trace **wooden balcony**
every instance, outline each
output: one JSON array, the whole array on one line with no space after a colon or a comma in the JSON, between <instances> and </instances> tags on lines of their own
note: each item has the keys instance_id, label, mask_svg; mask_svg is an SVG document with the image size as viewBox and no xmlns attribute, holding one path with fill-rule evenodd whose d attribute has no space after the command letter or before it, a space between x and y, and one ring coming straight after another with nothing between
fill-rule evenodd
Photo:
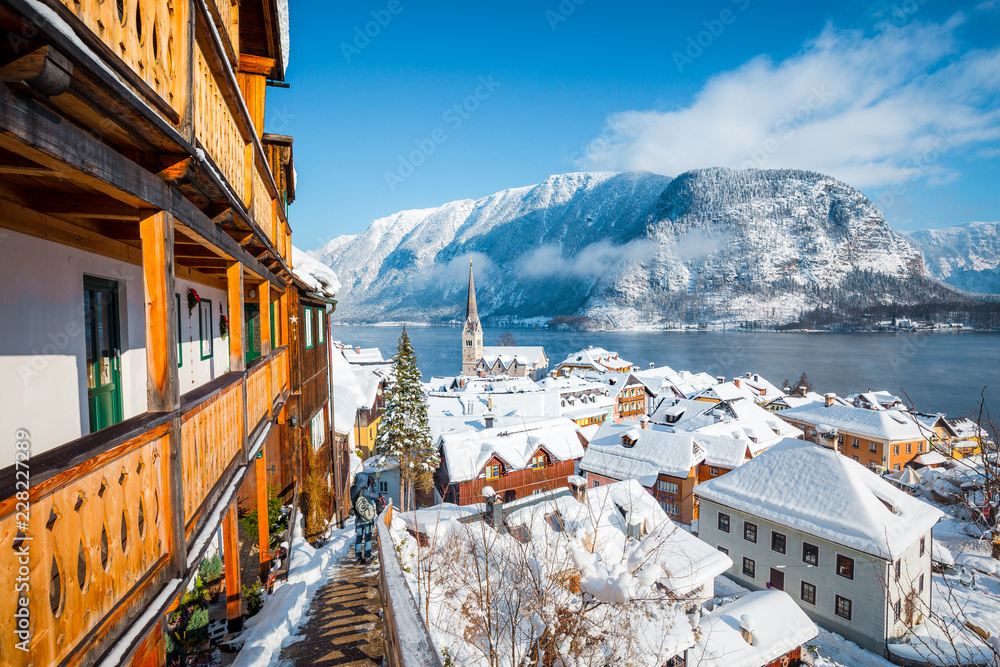
<instances>
[{"instance_id":1,"label":"wooden balcony","mask_svg":"<svg viewBox=\"0 0 1000 667\"><path fill-rule=\"evenodd\" d=\"M241 12L249 12L254 20L264 21L264 10L249 0L239 4L229 0L199 0L177 3L172 0L12 0L0 13L0 23L14 33L30 29L62 59L70 61L68 87L62 95L49 93L45 104L150 173L171 184L255 257L270 256L263 263L275 274L288 268L286 193L279 190L261 142L266 81L272 70L243 71L244 62L275 63L273 58L245 56L241 51ZM125 193L111 195L133 207L158 207L157 203L142 199L143 191ZM17 146L6 146L30 160L35 157L29 145L22 153ZM254 85L241 89L236 76L253 79ZM50 11L40 13L34 8L37 1ZM246 47L259 52L260 44L247 43ZM18 95L26 84L16 84ZM251 21L247 29L255 35Z\"/></svg>"},{"instance_id":2,"label":"wooden balcony","mask_svg":"<svg viewBox=\"0 0 1000 667\"><path fill-rule=\"evenodd\" d=\"M13 621L0 626L0 646L5 647L4 665L88 664L108 651L150 605L162 612L175 593L170 587L188 578L188 563L206 543L197 536L217 528L216 506L230 502L225 493L249 471L247 423L262 428L288 396L287 347L281 347L261 359L250 371L229 373L183 397L181 409L170 413L146 413L29 459L30 489L26 507L17 495L17 466L0 470L0 537L13 550L0 559L0 568L11 583L23 575L16 551L24 547L31 630L29 652L12 649L19 641ZM0 598L0 617L16 619L17 595ZM157 614L144 620L147 626L159 619Z\"/></svg>"}]
</instances>

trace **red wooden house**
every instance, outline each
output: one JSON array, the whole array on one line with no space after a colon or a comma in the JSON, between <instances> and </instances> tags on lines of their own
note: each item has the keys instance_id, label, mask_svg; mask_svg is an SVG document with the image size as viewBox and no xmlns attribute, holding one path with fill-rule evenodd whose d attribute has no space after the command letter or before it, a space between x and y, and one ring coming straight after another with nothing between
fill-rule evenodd
<instances>
[{"instance_id":1,"label":"red wooden house","mask_svg":"<svg viewBox=\"0 0 1000 667\"><path fill-rule=\"evenodd\" d=\"M577 463L585 451L575 423L564 417L547 418L526 418L520 425L489 428L480 431L470 430L444 434L439 438L438 445L441 452L441 464L435 476L436 500L463 505L483 502L482 488L489 486L506 502L548 490L567 486L566 477L575 474Z\"/></svg>"}]
</instances>

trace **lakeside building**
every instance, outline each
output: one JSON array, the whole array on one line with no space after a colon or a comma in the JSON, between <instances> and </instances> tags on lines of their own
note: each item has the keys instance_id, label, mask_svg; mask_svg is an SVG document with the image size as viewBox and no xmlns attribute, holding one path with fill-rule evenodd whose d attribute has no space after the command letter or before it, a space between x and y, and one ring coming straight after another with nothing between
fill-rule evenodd
<instances>
[{"instance_id":1,"label":"lakeside building","mask_svg":"<svg viewBox=\"0 0 1000 667\"><path fill-rule=\"evenodd\" d=\"M267 521L259 521L257 535L239 535L237 513L267 514L268 488L289 504L308 472L308 457L328 456L330 469L321 474L329 488L342 482L332 448L325 337L335 281L296 260L287 210L295 195L292 138L263 132L267 85L284 81L288 36L275 3L247 0L243 2L36 2L9 0L0 11L4 27L20 43L5 55L0 118L0 276L8 317L0 321L0 374L11 380L0 387L0 421L10 426L0 438L0 535L7 546L6 567L18 546L34 555L29 573L31 633L27 652L13 651L4 657L11 665L96 664L106 659L122 665L165 664L167 610L196 578L199 564L221 531L227 595L224 620L232 631L241 628L243 610L240 553L251 554L248 572L267 574L274 555ZM14 452L27 452L30 465L29 520L17 523L18 464ZM5 650L18 642L13 623L4 623L0 641ZM0 617L15 619L17 596L0 600Z\"/></svg>"},{"instance_id":2,"label":"lakeside building","mask_svg":"<svg viewBox=\"0 0 1000 667\"><path fill-rule=\"evenodd\" d=\"M506 376L539 379L544 375L549 363L543 348L538 346L492 346L484 347L482 325L479 318L472 265L470 260L470 266L466 314L462 336L462 374L466 376Z\"/></svg>"},{"instance_id":3,"label":"lakeside building","mask_svg":"<svg viewBox=\"0 0 1000 667\"><path fill-rule=\"evenodd\" d=\"M723 477L700 484L693 492L700 498L699 538L728 554L735 564L729 576L748 589L786 590L814 622L880 655L887 655L887 642L905 635L929 611L931 602L932 528L944 513L906 493L832 450L790 438Z\"/></svg>"},{"instance_id":4,"label":"lakeside building","mask_svg":"<svg viewBox=\"0 0 1000 667\"><path fill-rule=\"evenodd\" d=\"M555 368L555 374L560 375L565 375L575 371L608 371L620 373L628 373L635 369L632 363L620 358L617 352L611 352L600 347L588 346L589 347L576 353L571 354Z\"/></svg>"},{"instance_id":5,"label":"lakeside building","mask_svg":"<svg viewBox=\"0 0 1000 667\"><path fill-rule=\"evenodd\" d=\"M897 409L879 410L856 407L839 402L833 394L827 394L822 403L809 403L775 413L779 418L803 430L803 438L832 449L866 466L871 470L900 470L919 455L930 450L931 430L926 428L909 412Z\"/></svg>"}]
</instances>

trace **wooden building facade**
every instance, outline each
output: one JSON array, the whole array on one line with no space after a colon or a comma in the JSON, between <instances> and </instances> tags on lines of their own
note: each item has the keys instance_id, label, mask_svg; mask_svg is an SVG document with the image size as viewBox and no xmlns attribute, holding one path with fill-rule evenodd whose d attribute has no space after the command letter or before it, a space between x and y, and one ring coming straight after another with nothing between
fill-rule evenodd
<instances>
[{"instance_id":1,"label":"wooden building facade","mask_svg":"<svg viewBox=\"0 0 1000 667\"><path fill-rule=\"evenodd\" d=\"M0 617L14 619L23 599L31 624L22 635L10 621L0 627L5 665L90 665L112 656L120 664L164 664L165 611L186 589L220 526L226 562L238 563L237 503L241 496L266 517L266 489L286 486L303 475L289 418L295 313L303 303L291 279L291 234L286 205L295 195L289 165L263 133L266 86L284 78L283 23L275 0L73 0L6 0L0 11L0 228L1 376L16 379L0 387L0 499L0 571L5 582L23 574L30 590L0 600ZM226 567L227 615L231 630L242 623L239 567ZM256 537L264 570L271 555L266 520ZM320 379L308 391L314 404L327 384Z\"/></svg>"}]
</instances>

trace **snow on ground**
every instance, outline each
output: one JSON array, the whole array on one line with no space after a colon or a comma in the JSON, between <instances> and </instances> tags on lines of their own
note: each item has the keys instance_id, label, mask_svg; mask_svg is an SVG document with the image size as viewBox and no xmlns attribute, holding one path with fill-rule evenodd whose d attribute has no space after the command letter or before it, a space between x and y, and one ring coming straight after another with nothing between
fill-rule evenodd
<instances>
[{"instance_id":1,"label":"snow on ground","mask_svg":"<svg viewBox=\"0 0 1000 667\"><path fill-rule=\"evenodd\" d=\"M818 667L891 667L892 663L877 655L860 648L854 643L837 634L824 630L821 626L819 635L811 645L816 651L814 665Z\"/></svg>"},{"instance_id":2,"label":"snow on ground","mask_svg":"<svg viewBox=\"0 0 1000 667\"><path fill-rule=\"evenodd\" d=\"M244 634L240 638L243 642L243 647L233 663L233 667L266 667L277 657L283 644L298 628L304 620L312 598L316 591L329 580L339 560L350 551L354 543L354 527L352 519L344 529L331 529L330 538L321 548L314 548L302 537L301 524L296 525L288 581L277 583L273 594L267 596L263 609L256 615L246 621Z\"/></svg>"},{"instance_id":3,"label":"snow on ground","mask_svg":"<svg viewBox=\"0 0 1000 667\"><path fill-rule=\"evenodd\" d=\"M932 603L934 617L915 627L902 643L889 645L894 654L913 660L924 660L930 664L944 666L958 664L996 665L1000 646L997 636L1000 626L1000 581L986 576L977 577L975 589L971 585L971 576L955 576L934 574L933 578ZM970 623L991 635L992 648L965 624Z\"/></svg>"}]
</instances>

